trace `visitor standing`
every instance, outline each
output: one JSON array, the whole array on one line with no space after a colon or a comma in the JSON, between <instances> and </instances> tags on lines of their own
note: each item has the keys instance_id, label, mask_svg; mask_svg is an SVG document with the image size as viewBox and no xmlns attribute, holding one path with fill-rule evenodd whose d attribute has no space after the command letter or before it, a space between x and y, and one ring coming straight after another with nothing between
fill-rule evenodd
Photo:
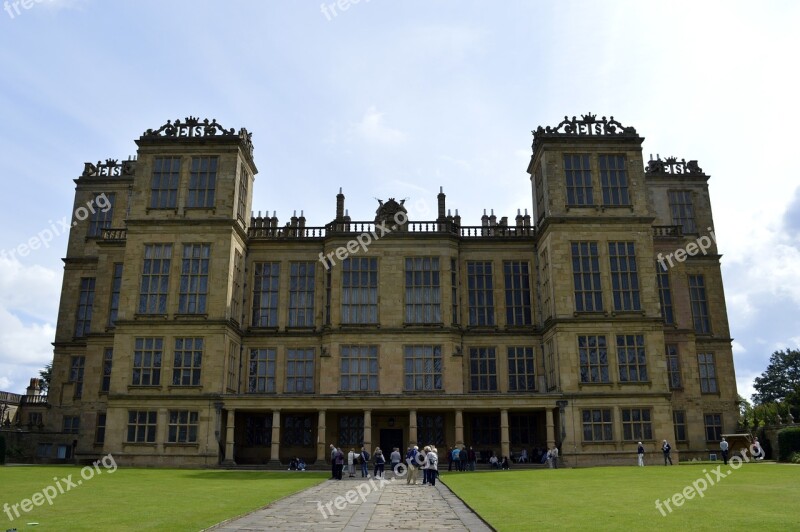
<instances>
[{"instance_id":1,"label":"visitor standing","mask_svg":"<svg viewBox=\"0 0 800 532\"><path fill-rule=\"evenodd\" d=\"M397 467L401 461L402 458L397 447L395 447L390 455L390 463L392 471L397 475Z\"/></svg>"},{"instance_id":2,"label":"visitor standing","mask_svg":"<svg viewBox=\"0 0 800 532\"><path fill-rule=\"evenodd\" d=\"M664 465L666 466L669 461L669 465L673 465L673 463L670 454L671 450L671 446L665 438L662 444L662 450L664 457Z\"/></svg>"},{"instance_id":3,"label":"visitor standing","mask_svg":"<svg viewBox=\"0 0 800 532\"><path fill-rule=\"evenodd\" d=\"M368 462L370 458L370 453L367 451L365 446L362 446L360 455L360 459L362 478L368 477Z\"/></svg>"},{"instance_id":4,"label":"visitor standing","mask_svg":"<svg viewBox=\"0 0 800 532\"><path fill-rule=\"evenodd\" d=\"M347 461L349 477L355 477L355 464L357 460L357 454L352 447L347 456Z\"/></svg>"},{"instance_id":5,"label":"visitor standing","mask_svg":"<svg viewBox=\"0 0 800 532\"><path fill-rule=\"evenodd\" d=\"M637 451L638 459L638 466L643 467L644 465L644 458L645 450L643 445L641 441L639 442L638 443Z\"/></svg>"},{"instance_id":6,"label":"visitor standing","mask_svg":"<svg viewBox=\"0 0 800 532\"><path fill-rule=\"evenodd\" d=\"M375 462L374 468L373 477L378 478L382 478L384 474L385 461L386 461L382 451L378 446L376 449L374 458Z\"/></svg>"},{"instance_id":7,"label":"visitor standing","mask_svg":"<svg viewBox=\"0 0 800 532\"><path fill-rule=\"evenodd\" d=\"M406 460L408 468L407 484L416 484L418 464L417 463L418 448L415 444L415 446L409 448L406 455Z\"/></svg>"},{"instance_id":8,"label":"visitor standing","mask_svg":"<svg viewBox=\"0 0 800 532\"><path fill-rule=\"evenodd\" d=\"M336 480L342 480L343 468L344 468L345 456L341 449L337 448L335 453L336 475Z\"/></svg>"},{"instance_id":9,"label":"visitor standing","mask_svg":"<svg viewBox=\"0 0 800 532\"><path fill-rule=\"evenodd\" d=\"M330 444L331 458L331 479L335 479L336 477L336 461L335 463L336 447L332 444Z\"/></svg>"},{"instance_id":10,"label":"visitor standing","mask_svg":"<svg viewBox=\"0 0 800 532\"><path fill-rule=\"evenodd\" d=\"M558 469L558 465L559 453L558 447L554 445L551 452L551 458L553 466L554 469Z\"/></svg>"},{"instance_id":11,"label":"visitor standing","mask_svg":"<svg viewBox=\"0 0 800 532\"><path fill-rule=\"evenodd\" d=\"M729 448L728 442L727 442L725 437L722 437L722 439L720 443L720 448L724 463L726 465L728 464Z\"/></svg>"},{"instance_id":12,"label":"visitor standing","mask_svg":"<svg viewBox=\"0 0 800 532\"><path fill-rule=\"evenodd\" d=\"M435 486L438 473L438 454L435 446L432 446L426 456L428 465L428 481L430 486Z\"/></svg>"}]
</instances>

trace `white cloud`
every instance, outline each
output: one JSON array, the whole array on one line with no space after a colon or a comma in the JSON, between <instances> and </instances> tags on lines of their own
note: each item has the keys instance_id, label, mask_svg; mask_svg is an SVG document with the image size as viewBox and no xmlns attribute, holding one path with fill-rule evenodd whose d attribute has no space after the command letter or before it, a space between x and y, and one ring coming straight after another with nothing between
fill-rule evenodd
<instances>
[{"instance_id":1,"label":"white cloud","mask_svg":"<svg viewBox=\"0 0 800 532\"><path fill-rule=\"evenodd\" d=\"M353 125L353 129L360 138L368 142L391 145L400 144L406 140L406 134L385 124L384 117L384 113L378 111L374 105L368 108L360 122Z\"/></svg>"}]
</instances>

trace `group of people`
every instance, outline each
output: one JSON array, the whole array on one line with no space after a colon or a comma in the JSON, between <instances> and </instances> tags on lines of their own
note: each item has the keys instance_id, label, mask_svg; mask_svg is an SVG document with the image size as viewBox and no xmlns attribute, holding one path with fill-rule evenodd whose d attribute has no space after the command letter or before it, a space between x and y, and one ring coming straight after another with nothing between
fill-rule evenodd
<instances>
[{"instance_id":1,"label":"group of people","mask_svg":"<svg viewBox=\"0 0 800 532\"><path fill-rule=\"evenodd\" d=\"M364 445L358 453L352 447L346 456L342 450L330 443L332 470L331 468L332 479L341 480L343 476L344 466L347 465L349 477L355 477L356 469L356 465L360 465L361 477L364 478L369 477L369 463L371 459L374 464L373 477L380 478L384 476L385 465L387 460L382 450L377 446L373 457ZM400 455L398 447L394 449L390 456L392 467L400 461Z\"/></svg>"},{"instance_id":2,"label":"group of people","mask_svg":"<svg viewBox=\"0 0 800 532\"><path fill-rule=\"evenodd\" d=\"M304 459L297 457L290 459L288 470L305 471L306 469L306 464Z\"/></svg>"},{"instance_id":3,"label":"group of people","mask_svg":"<svg viewBox=\"0 0 800 532\"><path fill-rule=\"evenodd\" d=\"M407 479L407 484L417 484L417 479L418 471L422 469L422 484L425 485L435 486L438 475L438 449L433 445L427 445L420 451L419 447L415 445L408 448L406 454L406 463L408 470Z\"/></svg>"},{"instance_id":4,"label":"group of people","mask_svg":"<svg viewBox=\"0 0 800 532\"><path fill-rule=\"evenodd\" d=\"M502 457L501 461L495 454L491 454L493 455L489 459L489 465L491 469L496 469L509 470L510 468L508 457Z\"/></svg>"}]
</instances>

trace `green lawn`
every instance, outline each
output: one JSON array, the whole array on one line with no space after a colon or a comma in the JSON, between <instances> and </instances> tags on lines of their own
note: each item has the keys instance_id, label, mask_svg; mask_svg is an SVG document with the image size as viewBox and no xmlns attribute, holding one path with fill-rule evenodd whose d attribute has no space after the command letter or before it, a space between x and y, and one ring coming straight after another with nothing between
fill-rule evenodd
<instances>
[{"instance_id":1,"label":"green lawn","mask_svg":"<svg viewBox=\"0 0 800 532\"><path fill-rule=\"evenodd\" d=\"M16 528L20 530L146 530L195 531L264 506L274 500L324 481L328 473L153 469L134 469L120 468L110 474L101 467L102 472L52 499L52 506L46 502L27 513L21 511L18 519L10 509L13 522L0 507L0 530ZM57 491L58 484L66 488L66 481L55 482L54 477L63 479L71 474L73 484L81 479L80 468L53 466L0 466L0 504L17 504L50 486Z\"/></svg>"},{"instance_id":2,"label":"green lawn","mask_svg":"<svg viewBox=\"0 0 800 532\"><path fill-rule=\"evenodd\" d=\"M727 531L750 530L780 531L800 529L800 466L769 463L745 464L720 480L711 471L721 463L711 464L683 464L679 466L605 467L578 469L500 471L480 473L443 473L441 480L498 531L526 531L535 529L588 530L639 530L680 531L723 530ZM682 491L700 477L705 479L708 486L702 498L696 495L677 507L670 501L671 512L662 504L666 517L655 506L656 499L665 500ZM705 476L704 468L715 484L710 484Z\"/></svg>"}]
</instances>

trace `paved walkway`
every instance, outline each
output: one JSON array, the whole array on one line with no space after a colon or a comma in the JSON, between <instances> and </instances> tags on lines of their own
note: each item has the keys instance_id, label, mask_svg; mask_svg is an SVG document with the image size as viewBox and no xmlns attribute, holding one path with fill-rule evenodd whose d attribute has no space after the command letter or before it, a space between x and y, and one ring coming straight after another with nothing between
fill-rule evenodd
<instances>
[{"instance_id":1,"label":"paved walkway","mask_svg":"<svg viewBox=\"0 0 800 532\"><path fill-rule=\"evenodd\" d=\"M462 503L446 486L438 481L435 487L421 485L421 480L415 485L406 484L405 478L392 479L388 474L384 482L375 479L351 478L345 477L342 481L328 480L316 486L282 499L242 517L221 523L209 529L218 532L275 530L284 531L341 531L348 532L402 530L426 530L487 532L492 530L473 512Z\"/></svg>"}]
</instances>

